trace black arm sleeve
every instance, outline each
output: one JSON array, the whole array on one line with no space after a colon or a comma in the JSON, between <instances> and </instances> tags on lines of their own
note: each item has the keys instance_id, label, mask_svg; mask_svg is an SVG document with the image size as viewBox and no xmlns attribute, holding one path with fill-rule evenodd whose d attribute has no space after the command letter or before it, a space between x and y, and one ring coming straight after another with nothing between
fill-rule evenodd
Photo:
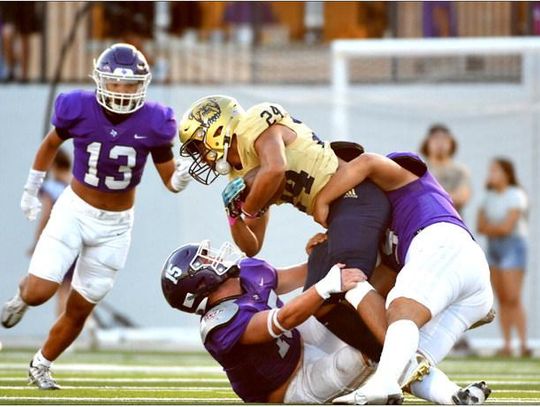
<instances>
[{"instance_id":1,"label":"black arm sleeve","mask_svg":"<svg viewBox=\"0 0 540 407\"><path fill-rule=\"evenodd\" d=\"M166 162L174 158L174 156L172 150L172 145L168 145L166 146L162 146L154 147L151 151L152 158L154 162L154 163L158 164Z\"/></svg>"},{"instance_id":2,"label":"black arm sleeve","mask_svg":"<svg viewBox=\"0 0 540 407\"><path fill-rule=\"evenodd\" d=\"M55 130L59 137L64 141L72 137L69 132L68 130L56 127L55 126Z\"/></svg>"}]
</instances>

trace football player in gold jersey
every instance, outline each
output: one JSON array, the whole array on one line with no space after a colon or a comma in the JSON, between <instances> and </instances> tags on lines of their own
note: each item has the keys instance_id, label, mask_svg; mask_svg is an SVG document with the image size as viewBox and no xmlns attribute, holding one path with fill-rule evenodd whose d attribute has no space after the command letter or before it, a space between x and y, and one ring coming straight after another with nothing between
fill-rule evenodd
<instances>
[{"instance_id":1,"label":"football player in gold jersey","mask_svg":"<svg viewBox=\"0 0 540 407\"><path fill-rule=\"evenodd\" d=\"M191 157L194 161L188 172L199 182L209 186L219 175L229 175L231 181L222 194L229 218L231 233L236 244L249 256L255 256L261 249L269 217L268 206L274 203L289 203L311 216L316 196L344 161L355 157L363 151L361 147L352 143L332 145L319 139L307 125L291 116L283 107L275 103L260 103L245 111L235 99L227 96L216 95L202 98L195 102L184 115L180 123L181 155ZM379 243L382 239L389 219L390 207L384 193L369 181L365 181L334 202L329 219L328 240L315 247L310 257L306 287L311 286L323 277L334 264L341 263L360 269L370 277L375 266ZM347 293L347 299L357 310L378 341L382 344L386 327L383 299L367 281ZM242 178L255 168L259 168L248 190Z\"/></svg>"}]
</instances>

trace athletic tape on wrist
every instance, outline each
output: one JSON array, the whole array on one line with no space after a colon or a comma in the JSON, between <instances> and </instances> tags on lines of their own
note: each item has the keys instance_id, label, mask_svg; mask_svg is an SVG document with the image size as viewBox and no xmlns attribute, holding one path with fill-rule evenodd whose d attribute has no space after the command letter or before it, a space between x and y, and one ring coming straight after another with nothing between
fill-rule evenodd
<instances>
[{"instance_id":1,"label":"athletic tape on wrist","mask_svg":"<svg viewBox=\"0 0 540 407\"><path fill-rule=\"evenodd\" d=\"M345 295L345 299L356 309L365 296L372 290L375 290L371 284L367 281L362 281L364 282L357 283L356 287L348 291Z\"/></svg>"},{"instance_id":2,"label":"athletic tape on wrist","mask_svg":"<svg viewBox=\"0 0 540 407\"><path fill-rule=\"evenodd\" d=\"M281 334L275 334L273 328L272 324L273 322L273 315L276 313L277 309L273 309L268 313L267 320L267 328L268 332L272 337L277 339Z\"/></svg>"},{"instance_id":3,"label":"athletic tape on wrist","mask_svg":"<svg viewBox=\"0 0 540 407\"><path fill-rule=\"evenodd\" d=\"M281 334L288 331L289 330L285 328L279 323L278 318L279 310L281 309L276 309L276 312L273 313L273 317L272 320L275 326L282 331Z\"/></svg>"},{"instance_id":4,"label":"athletic tape on wrist","mask_svg":"<svg viewBox=\"0 0 540 407\"><path fill-rule=\"evenodd\" d=\"M341 269L335 264L329 271L325 277L317 283L314 286L316 290L321 297L326 300L330 297L331 293L335 293L340 292L342 282L341 281ZM332 283L328 281L328 277L332 273L334 269L340 270L339 271L340 283L337 291L332 289L331 287L327 287Z\"/></svg>"},{"instance_id":5,"label":"athletic tape on wrist","mask_svg":"<svg viewBox=\"0 0 540 407\"><path fill-rule=\"evenodd\" d=\"M36 195L40 188L43 183L46 173L45 171L41 171L32 169L30 169L26 183L24 187L24 190L35 195Z\"/></svg>"}]
</instances>

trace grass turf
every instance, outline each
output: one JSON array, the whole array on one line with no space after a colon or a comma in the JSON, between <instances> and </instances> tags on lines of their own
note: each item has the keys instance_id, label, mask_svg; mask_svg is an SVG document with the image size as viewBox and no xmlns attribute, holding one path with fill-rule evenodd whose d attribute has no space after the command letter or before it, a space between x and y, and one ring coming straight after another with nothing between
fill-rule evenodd
<instances>
[{"instance_id":1,"label":"grass turf","mask_svg":"<svg viewBox=\"0 0 540 407\"><path fill-rule=\"evenodd\" d=\"M62 387L62 391L42 391L26 384L26 367L34 352L23 350L5 350L0 353L0 404L214 404L237 404L241 402L232 391L221 369L208 355L200 353L131 352L75 352L63 356L53 367L54 376ZM455 381L461 385L484 379L493 390L488 404L540 404L540 359L453 358L442 363L441 368ZM406 403L418 404L422 402L411 396L406 396Z\"/></svg>"}]
</instances>

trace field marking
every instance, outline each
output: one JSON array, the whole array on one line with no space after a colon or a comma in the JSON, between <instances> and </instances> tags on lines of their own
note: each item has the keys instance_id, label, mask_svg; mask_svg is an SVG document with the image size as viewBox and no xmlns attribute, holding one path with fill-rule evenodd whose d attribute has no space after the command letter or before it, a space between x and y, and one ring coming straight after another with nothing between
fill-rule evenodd
<instances>
[{"instance_id":1,"label":"field marking","mask_svg":"<svg viewBox=\"0 0 540 407\"><path fill-rule=\"evenodd\" d=\"M120 401L131 402L137 401L144 402L153 401L157 402L162 401L172 402L207 401L235 401L242 402L239 398L226 397L208 398L179 397L175 398L160 398L152 397L154 398L138 397L113 397L109 398L99 397L42 397L24 396L20 397L14 396L0 396L0 401L5 400L20 400L18 401L26 400L33 401L31 400L52 401L79 401L102 402Z\"/></svg>"},{"instance_id":2,"label":"field marking","mask_svg":"<svg viewBox=\"0 0 540 407\"><path fill-rule=\"evenodd\" d=\"M124 383L137 382L144 383L175 382L181 383L202 381L212 383L229 383L228 379L224 378L206 378L196 377L166 378L102 378L104 377L96 378L56 378L62 382L105 382ZM14 377L15 376L5 377L0 377L0 381L25 381L27 380L26 376Z\"/></svg>"},{"instance_id":3,"label":"field marking","mask_svg":"<svg viewBox=\"0 0 540 407\"><path fill-rule=\"evenodd\" d=\"M187 373L206 373L223 374L222 368L217 366L158 366L136 365L102 364L55 364L52 370L55 371L65 371L102 372L106 371L111 372L137 372L160 373L182 374ZM26 364L10 363L0 363L0 370L26 370L29 366Z\"/></svg>"},{"instance_id":4,"label":"field marking","mask_svg":"<svg viewBox=\"0 0 540 407\"><path fill-rule=\"evenodd\" d=\"M225 387L210 387L206 386L196 387L192 386L182 387L170 387L126 386L61 386L62 390L119 390L144 391L169 391L204 392L210 391L215 392L228 393L233 392L233 390ZM19 386L0 386L0 390L39 390L35 387L32 387L28 385L21 385Z\"/></svg>"}]
</instances>

